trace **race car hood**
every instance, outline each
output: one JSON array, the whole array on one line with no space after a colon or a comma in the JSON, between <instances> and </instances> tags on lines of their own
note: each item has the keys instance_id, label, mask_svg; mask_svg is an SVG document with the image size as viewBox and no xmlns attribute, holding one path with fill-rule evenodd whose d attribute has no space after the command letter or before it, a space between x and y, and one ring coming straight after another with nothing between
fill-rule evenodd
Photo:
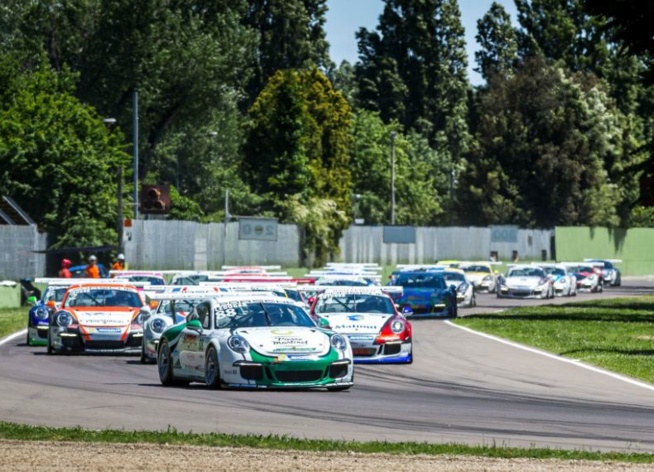
<instances>
[{"instance_id":1,"label":"race car hood","mask_svg":"<svg viewBox=\"0 0 654 472\"><path fill-rule=\"evenodd\" d=\"M392 315L380 313L326 313L319 315L329 321L329 326L335 331L342 333L348 333L375 334L379 333L383 326Z\"/></svg>"},{"instance_id":2,"label":"race car hood","mask_svg":"<svg viewBox=\"0 0 654 472\"><path fill-rule=\"evenodd\" d=\"M592 272L587 272L583 271L585 272L576 272L575 275L578 281L582 280L593 274Z\"/></svg>"},{"instance_id":3,"label":"race car hood","mask_svg":"<svg viewBox=\"0 0 654 472\"><path fill-rule=\"evenodd\" d=\"M106 308L102 309L94 308L80 308L76 309L68 308L67 310L75 317L80 325L87 326L124 326L129 325L132 321L139 313L139 309L129 308Z\"/></svg>"},{"instance_id":4,"label":"race car hood","mask_svg":"<svg viewBox=\"0 0 654 472\"><path fill-rule=\"evenodd\" d=\"M472 283L480 283L486 276L491 275L490 273L482 272L466 272L466 276L468 280Z\"/></svg>"},{"instance_id":5,"label":"race car hood","mask_svg":"<svg viewBox=\"0 0 654 472\"><path fill-rule=\"evenodd\" d=\"M506 285L510 288L527 288L532 289L542 284L544 279L540 277L518 276L514 277L510 277L506 278Z\"/></svg>"},{"instance_id":6,"label":"race car hood","mask_svg":"<svg viewBox=\"0 0 654 472\"><path fill-rule=\"evenodd\" d=\"M330 348L330 341L329 336L322 331L316 328L310 328L291 326L292 327L260 328L237 329L235 333L245 338L253 349L262 355L273 356L283 353L297 353L322 355L328 352Z\"/></svg>"},{"instance_id":7,"label":"race car hood","mask_svg":"<svg viewBox=\"0 0 654 472\"><path fill-rule=\"evenodd\" d=\"M440 299L447 289L419 288L409 288L405 287L402 294L392 294L395 303L401 304L423 303L432 301L434 299Z\"/></svg>"}]
</instances>

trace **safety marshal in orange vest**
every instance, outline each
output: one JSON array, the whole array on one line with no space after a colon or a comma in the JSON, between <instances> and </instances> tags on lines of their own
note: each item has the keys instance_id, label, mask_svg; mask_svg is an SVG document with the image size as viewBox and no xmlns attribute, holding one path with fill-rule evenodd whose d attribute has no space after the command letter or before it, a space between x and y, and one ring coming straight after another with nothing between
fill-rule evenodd
<instances>
[{"instance_id":1,"label":"safety marshal in orange vest","mask_svg":"<svg viewBox=\"0 0 654 472\"><path fill-rule=\"evenodd\" d=\"M85 269L86 277L91 278L100 278L100 272L99 268L97 264L97 258L95 255L91 255L88 259L88 264Z\"/></svg>"},{"instance_id":2,"label":"safety marshal in orange vest","mask_svg":"<svg viewBox=\"0 0 654 472\"><path fill-rule=\"evenodd\" d=\"M116 271L127 270L127 265L126 263L124 254L121 253L117 255L116 260L113 264L111 268L112 271ZM112 274L112 277L116 276Z\"/></svg>"}]
</instances>

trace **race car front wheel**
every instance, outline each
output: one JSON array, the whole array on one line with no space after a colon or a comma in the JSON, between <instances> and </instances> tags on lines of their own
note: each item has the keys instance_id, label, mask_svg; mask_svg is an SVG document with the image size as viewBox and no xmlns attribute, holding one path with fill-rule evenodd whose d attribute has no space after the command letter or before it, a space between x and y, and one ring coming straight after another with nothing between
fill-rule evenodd
<instances>
[{"instance_id":1,"label":"race car front wheel","mask_svg":"<svg viewBox=\"0 0 654 472\"><path fill-rule=\"evenodd\" d=\"M172 361L171 355L170 348L166 340L162 340L162 343L158 353L158 357L157 360L159 377L161 382L163 386L169 386L174 384Z\"/></svg>"},{"instance_id":2,"label":"race car front wheel","mask_svg":"<svg viewBox=\"0 0 654 472\"><path fill-rule=\"evenodd\" d=\"M220 370L219 365L218 356L216 348L213 345L208 348L207 353L205 357L205 381L209 389L215 390L220 388L221 384L220 375Z\"/></svg>"}]
</instances>

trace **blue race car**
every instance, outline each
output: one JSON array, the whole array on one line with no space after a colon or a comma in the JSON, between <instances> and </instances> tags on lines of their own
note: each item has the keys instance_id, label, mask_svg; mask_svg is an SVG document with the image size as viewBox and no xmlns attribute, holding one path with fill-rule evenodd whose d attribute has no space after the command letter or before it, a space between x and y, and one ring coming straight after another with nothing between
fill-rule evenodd
<instances>
[{"instance_id":1,"label":"blue race car","mask_svg":"<svg viewBox=\"0 0 654 472\"><path fill-rule=\"evenodd\" d=\"M50 311L58 307L68 287L67 285L49 285L44 291L40 301L35 297L31 297L27 300L33 304L28 313L28 319L27 346L43 346L47 345L47 341Z\"/></svg>"},{"instance_id":2,"label":"blue race car","mask_svg":"<svg viewBox=\"0 0 654 472\"><path fill-rule=\"evenodd\" d=\"M402 294L391 293L393 300L406 317L448 317L453 318L458 315L457 302L457 294L455 286L448 286L442 271L416 270L418 271L400 271L390 285L403 287Z\"/></svg>"}]
</instances>

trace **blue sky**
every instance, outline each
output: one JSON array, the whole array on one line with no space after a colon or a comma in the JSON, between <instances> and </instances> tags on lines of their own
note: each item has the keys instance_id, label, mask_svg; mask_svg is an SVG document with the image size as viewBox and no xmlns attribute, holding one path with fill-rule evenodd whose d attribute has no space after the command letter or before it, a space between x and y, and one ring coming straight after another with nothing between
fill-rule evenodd
<instances>
[{"instance_id":1,"label":"blue sky","mask_svg":"<svg viewBox=\"0 0 654 472\"><path fill-rule=\"evenodd\" d=\"M354 64L358 59L357 44L354 35L361 26L369 30L374 30L378 23L378 18L384 7L384 0L327 0L328 11L326 16L327 20L325 27L330 45L330 54L334 62L338 64L345 59ZM468 75L473 85L479 85L482 81L481 77L471 69L476 66L474 60L474 53L478 48L475 38L477 31L477 20L483 16L489 9L494 0L459 0L462 22L466 32L466 39L468 54ZM504 6L510 15L512 23L516 25L516 9L513 0L495 0Z\"/></svg>"}]
</instances>

